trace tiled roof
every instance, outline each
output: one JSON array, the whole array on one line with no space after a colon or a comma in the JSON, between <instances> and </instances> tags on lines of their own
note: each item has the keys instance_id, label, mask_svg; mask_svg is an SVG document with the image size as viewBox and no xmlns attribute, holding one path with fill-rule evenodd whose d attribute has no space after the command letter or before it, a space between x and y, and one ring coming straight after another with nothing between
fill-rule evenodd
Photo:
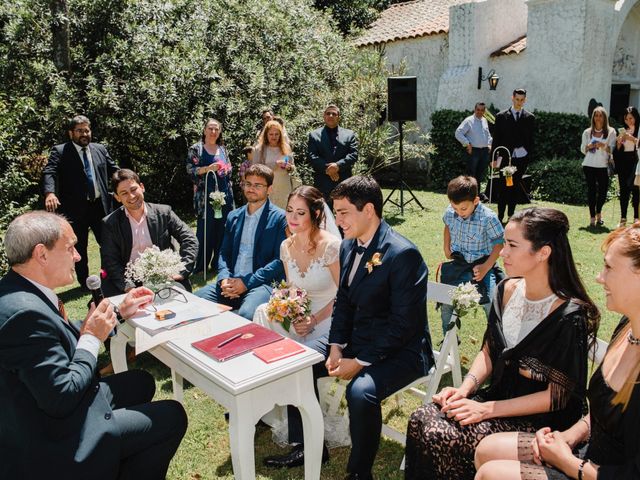
<instances>
[{"instance_id":1,"label":"tiled roof","mask_svg":"<svg viewBox=\"0 0 640 480\"><path fill-rule=\"evenodd\" d=\"M518 54L525 50L527 45L527 36L525 35L521 37L498 49L490 54L491 57L496 57L506 55L513 53Z\"/></svg>"},{"instance_id":2,"label":"tiled roof","mask_svg":"<svg viewBox=\"0 0 640 480\"><path fill-rule=\"evenodd\" d=\"M378 19L372 24L363 33L354 43L358 46L373 45L383 43L441 33L449 33L449 6L456 5L470 0L414 0L408 2L395 4L383 11Z\"/></svg>"}]
</instances>

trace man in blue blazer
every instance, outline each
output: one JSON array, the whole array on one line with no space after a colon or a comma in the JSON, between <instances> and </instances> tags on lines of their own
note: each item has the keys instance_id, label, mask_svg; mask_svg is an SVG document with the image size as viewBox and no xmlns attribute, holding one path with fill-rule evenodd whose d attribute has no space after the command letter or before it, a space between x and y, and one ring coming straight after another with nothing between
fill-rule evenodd
<instances>
[{"instance_id":1,"label":"man in blue blazer","mask_svg":"<svg viewBox=\"0 0 640 480\"><path fill-rule=\"evenodd\" d=\"M325 108L324 117L325 126L311 132L308 138L308 155L309 161L314 171L314 186L322 192L328 205L332 206L330 193L337 184L352 175L352 168L358 158L358 143L356 135L352 130L339 127L340 111L336 105L330 104Z\"/></svg>"},{"instance_id":2,"label":"man in blue blazer","mask_svg":"<svg viewBox=\"0 0 640 480\"><path fill-rule=\"evenodd\" d=\"M186 290L191 291L190 275L194 268L198 247L198 241L192 229L178 217L168 205L148 203L144 201L145 188L138 175L130 169L121 169L112 175L112 182L115 198L123 205L103 219L101 258L102 267L107 275L102 287L105 296L115 296L133 288L133 283L125 280L125 273L128 262L134 261L149 247L156 246L161 250L174 249L172 240L177 242L181 259L185 268L173 277L173 280L182 284Z\"/></svg>"},{"instance_id":3,"label":"man in blue blazer","mask_svg":"<svg viewBox=\"0 0 640 480\"><path fill-rule=\"evenodd\" d=\"M330 351L325 364L326 372L314 371L315 376L327 375L350 381L346 395L349 412L352 448L347 468L347 479L369 479L379 443L382 424L381 409L382 400L426 373L434 363L426 311L428 269L417 247L392 229L382 218L382 192L373 178L368 176L355 176L340 183L332 193L337 224L343 229L345 239L341 245L340 260L341 267L340 282L335 303L329 338ZM265 463L270 466L293 466L304 459L299 445L288 456L267 458ZM302 443L302 430L290 422L290 441L293 433L298 432L298 442Z\"/></svg>"},{"instance_id":4,"label":"man in blue blazer","mask_svg":"<svg viewBox=\"0 0 640 480\"><path fill-rule=\"evenodd\" d=\"M43 171L43 189L47 211L61 213L69 220L78 239L77 250L81 258L76 267L78 281L83 288L88 274L87 245L89 228L93 231L97 243L101 244L101 219L112 211L112 202L108 187L111 176L118 168L103 145L91 142L91 125L89 119L81 114L71 120L68 132L70 142L53 146L48 162Z\"/></svg>"},{"instance_id":5,"label":"man in blue blazer","mask_svg":"<svg viewBox=\"0 0 640 480\"><path fill-rule=\"evenodd\" d=\"M279 258L280 246L285 237L286 219L284 211L271 203L268 199L273 183L273 171L263 164L254 164L247 169L243 186L244 195L247 201L246 205L231 212L227 217L218 266L218 275L215 283L198 290L195 294L210 301L231 306L239 316L252 320L256 307L268 301L271 293L271 284L284 279L284 268Z\"/></svg>"},{"instance_id":6,"label":"man in blue blazer","mask_svg":"<svg viewBox=\"0 0 640 480\"><path fill-rule=\"evenodd\" d=\"M0 281L0 479L64 478L73 479L164 479L169 464L186 430L187 418L181 404L171 400L151 402L155 389L154 378L146 372L132 371L100 379L96 372L97 356L100 345L117 324L115 309L106 299L90 312L80 328L70 322L54 289L73 283L78 254L75 248L76 237L69 223L59 215L35 210L19 216L8 227L5 238L5 249L11 269ZM128 293L117 310L126 319L153 298L151 290L141 287Z\"/></svg>"}]
</instances>

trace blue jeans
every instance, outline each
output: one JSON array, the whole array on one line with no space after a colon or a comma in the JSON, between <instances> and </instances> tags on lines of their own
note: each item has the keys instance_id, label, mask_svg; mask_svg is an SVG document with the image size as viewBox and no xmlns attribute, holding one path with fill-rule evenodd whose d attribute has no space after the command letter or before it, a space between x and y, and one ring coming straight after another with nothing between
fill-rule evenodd
<instances>
[{"instance_id":1,"label":"blue jeans","mask_svg":"<svg viewBox=\"0 0 640 480\"><path fill-rule=\"evenodd\" d=\"M487 319L488 319L491 307L491 301L496 285L496 277L492 268L485 276L482 281L486 286L490 301L481 305L485 311ZM443 336L445 333L453 312L453 308L451 305L441 304L441 315ZM461 276L458 283L465 283L472 280L471 271L469 273Z\"/></svg>"},{"instance_id":2,"label":"blue jeans","mask_svg":"<svg viewBox=\"0 0 640 480\"><path fill-rule=\"evenodd\" d=\"M485 148L472 148L472 154L466 154L466 174L475 178L478 183L478 188L480 192L480 184L483 179L489 163L489 150L486 146Z\"/></svg>"},{"instance_id":3,"label":"blue jeans","mask_svg":"<svg viewBox=\"0 0 640 480\"><path fill-rule=\"evenodd\" d=\"M258 306L268 302L272 291L271 287L265 285L261 285L244 293L241 297L235 299L231 299L222 295L220 290L219 281L208 285L195 292L196 296L210 301L216 303L232 306L233 312L251 321Z\"/></svg>"}]
</instances>

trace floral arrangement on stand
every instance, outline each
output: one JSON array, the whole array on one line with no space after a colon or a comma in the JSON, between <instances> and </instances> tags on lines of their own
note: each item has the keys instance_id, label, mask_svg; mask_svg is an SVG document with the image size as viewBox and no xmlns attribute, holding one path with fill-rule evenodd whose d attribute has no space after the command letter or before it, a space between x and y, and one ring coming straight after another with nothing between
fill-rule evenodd
<instances>
[{"instance_id":1,"label":"floral arrangement on stand","mask_svg":"<svg viewBox=\"0 0 640 480\"><path fill-rule=\"evenodd\" d=\"M482 297L478 291L476 285L470 282L460 284L451 291L452 295L452 304L455 315L455 321L453 316L447 327L447 332L452 329L454 325L459 329L461 328L461 319L466 315L477 308Z\"/></svg>"},{"instance_id":2,"label":"floral arrangement on stand","mask_svg":"<svg viewBox=\"0 0 640 480\"><path fill-rule=\"evenodd\" d=\"M127 263L125 274L125 278L128 283L135 284L141 284L156 292L170 285L173 281L173 277L180 274L185 268L179 254L170 249L161 250L155 245L145 250L135 261Z\"/></svg>"},{"instance_id":3,"label":"floral arrangement on stand","mask_svg":"<svg viewBox=\"0 0 640 480\"><path fill-rule=\"evenodd\" d=\"M273 290L269 301L267 305L267 315L270 321L280 322L286 331L290 331L290 326L309 317L311 313L311 306L309 297L305 289L299 288L289 284L283 281L273 286Z\"/></svg>"},{"instance_id":4,"label":"floral arrangement on stand","mask_svg":"<svg viewBox=\"0 0 640 480\"><path fill-rule=\"evenodd\" d=\"M214 218L219 219L223 217L222 207L224 206L226 200L226 196L225 192L219 191L216 190L210 193L209 197L212 208L214 212Z\"/></svg>"},{"instance_id":5,"label":"floral arrangement on stand","mask_svg":"<svg viewBox=\"0 0 640 480\"><path fill-rule=\"evenodd\" d=\"M505 178L506 186L509 187L513 186L513 176L517 170L517 167L509 165L510 166L506 166L500 170L504 176Z\"/></svg>"}]
</instances>

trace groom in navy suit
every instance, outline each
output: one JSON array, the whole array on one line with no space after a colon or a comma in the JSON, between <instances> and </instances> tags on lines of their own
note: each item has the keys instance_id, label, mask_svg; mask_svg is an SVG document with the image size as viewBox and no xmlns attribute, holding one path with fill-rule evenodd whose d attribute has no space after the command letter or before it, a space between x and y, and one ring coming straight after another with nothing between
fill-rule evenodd
<instances>
[{"instance_id":1,"label":"groom in navy suit","mask_svg":"<svg viewBox=\"0 0 640 480\"><path fill-rule=\"evenodd\" d=\"M256 307L269 301L271 291L271 283L284 279L284 270L280 257L280 245L285 239L286 218L283 210L269 202L268 195L272 192L273 172L269 167L256 163L246 170L243 191L247 201L246 205L233 211L228 215L218 265L218 275L215 283L198 290L195 294L210 301L231 306L239 316L252 320Z\"/></svg>"},{"instance_id":2,"label":"groom in navy suit","mask_svg":"<svg viewBox=\"0 0 640 480\"><path fill-rule=\"evenodd\" d=\"M332 192L337 223L343 230L345 239L342 244L340 253L341 275L333 315L329 339L331 345L324 374L350 381L346 395L349 412L352 448L347 468L347 479L372 479L371 471L378 448L382 424L381 407L382 400L426 373L434 363L426 311L426 299L428 270L417 247L392 229L382 218L382 193L374 178L367 176L356 176L343 181ZM289 455L278 458L273 457L266 462L269 466L294 466L304 457L298 445ZM291 435L296 429L295 424L290 424L290 440L295 440Z\"/></svg>"}]
</instances>

